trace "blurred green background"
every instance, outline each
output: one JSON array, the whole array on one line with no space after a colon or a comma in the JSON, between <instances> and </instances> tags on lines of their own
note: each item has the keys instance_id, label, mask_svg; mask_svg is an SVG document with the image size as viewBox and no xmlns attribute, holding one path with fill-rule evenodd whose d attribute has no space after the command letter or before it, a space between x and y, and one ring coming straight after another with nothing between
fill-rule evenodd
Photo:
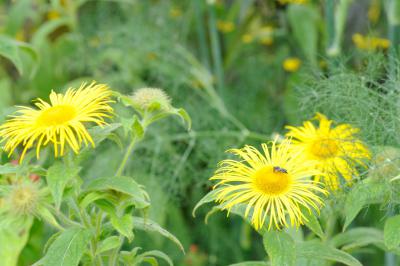
<instances>
[{"instance_id":1,"label":"blurred green background","mask_svg":"<svg viewBox=\"0 0 400 266\"><path fill-rule=\"evenodd\" d=\"M148 138L137 149L128 170L149 191L152 202L149 217L162 225L179 238L186 248L186 254L181 254L177 248L159 236L139 235L134 240L145 249L160 249L169 254L178 265L224 265L247 260L261 260L266 257L261 238L239 218L226 219L226 213L214 214L205 225L204 217L208 209L202 208L194 219L191 212L197 201L211 189L209 179L227 149L269 140L278 134L283 134L285 124L298 124L319 111L340 122L352 123L362 129L362 138L371 145L399 145L398 96L394 93L398 87L397 47L399 36L399 1L361 0L314 0L207 0L122 0L106 1L68 0L38 1L20 0L8 1L2 0L0 6L0 116L2 121L13 112L13 105L26 105L38 97L47 98L51 90L62 91L83 81L96 81L109 84L112 89L128 94L141 87L160 87L172 97L174 105L184 107L193 119L193 129L185 134L179 121L173 119L150 129ZM122 151L110 142L104 142L83 171L93 177L110 173L117 167ZM28 244L21 257L20 265L27 265L40 258L47 232L42 223L36 221ZM357 223L380 226L379 220L386 211L376 207L365 212ZM382 265L384 254L372 248L358 258L366 265Z\"/></svg>"}]
</instances>

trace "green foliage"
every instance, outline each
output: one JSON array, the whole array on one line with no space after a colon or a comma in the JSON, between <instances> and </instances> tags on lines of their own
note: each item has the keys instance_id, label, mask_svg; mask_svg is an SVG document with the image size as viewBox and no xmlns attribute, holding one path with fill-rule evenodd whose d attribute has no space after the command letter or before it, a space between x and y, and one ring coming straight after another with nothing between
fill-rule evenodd
<instances>
[{"instance_id":1,"label":"green foliage","mask_svg":"<svg viewBox=\"0 0 400 266\"><path fill-rule=\"evenodd\" d=\"M285 265L295 265L296 255L296 247L293 239L287 234L283 232L272 231L264 234L263 238L263 242L266 250L269 256L272 266Z\"/></svg>"},{"instance_id":2,"label":"green foliage","mask_svg":"<svg viewBox=\"0 0 400 266\"><path fill-rule=\"evenodd\" d=\"M46 253L42 262L60 264L60 258L66 254L64 265L93 264L113 265L110 259L125 265L222 265L271 265L288 258L298 265L361 265L352 255L364 264L382 265L385 258L398 253L396 220L400 198L398 158L399 139L397 59L391 49L396 46L396 1L389 1L384 14L382 1L378 1L380 8L377 21L366 22L372 1L308 1L306 5L284 4L279 1L203 1L38 1L20 0L1 3L0 70L1 79L0 120L4 121L14 110L13 105L25 105L37 97L47 100L50 91L62 92L85 81L97 80L108 84L115 91L114 116L107 127L90 127L89 132L96 145L83 148L79 155L68 154L63 160L55 161L48 149L41 154L41 160L35 161L33 151L22 165L15 166L4 153L0 163L0 257L14 266L20 253L19 265L31 265ZM306 221L304 227L293 233L290 229L284 232L255 232L243 222L244 206L234 206L228 220L225 213L219 214L223 206L214 206L211 210L202 205L215 202L215 194L208 180L220 160L226 158L223 150L269 141L275 133L284 134L284 124L297 124L314 116L315 112L321 112L339 123L348 123L360 129L359 135L372 150L373 158L366 169L360 169L353 185L338 193L332 193L320 215L305 211ZM27 220L9 216L9 212L1 203L11 185L28 180L31 174L39 174L38 186L42 194L40 203ZM150 86L163 88L174 101L168 112L160 112L160 104L153 103L148 114L133 104L130 95L137 89ZM383 37L388 34L393 47L380 53L359 51L351 41L352 34L359 33ZM300 69L293 74L282 69L283 59L297 56L301 61ZM231 33L218 30L218 21L228 21L234 25ZM24 231L2 228L17 221L28 224ZM271 235L266 253L261 235ZM33 216L44 232L35 227L28 233ZM286 242L296 251L290 254L281 249ZM182 131L182 124L173 120L181 119L188 131ZM72 245L69 249L64 246L69 240ZM387 65L388 57L395 64ZM246 43L245 36L252 38Z\"/></svg>"}]
</instances>

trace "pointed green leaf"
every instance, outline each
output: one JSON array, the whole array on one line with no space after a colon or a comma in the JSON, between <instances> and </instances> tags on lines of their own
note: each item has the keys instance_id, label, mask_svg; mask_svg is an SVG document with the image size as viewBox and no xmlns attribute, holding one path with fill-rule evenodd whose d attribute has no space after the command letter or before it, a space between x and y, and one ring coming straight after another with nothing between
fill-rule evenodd
<instances>
[{"instance_id":1,"label":"pointed green leaf","mask_svg":"<svg viewBox=\"0 0 400 266\"><path fill-rule=\"evenodd\" d=\"M297 256L302 258L311 259L309 260L317 259L321 259L329 261L339 262L349 266L363 266L360 262L349 254L320 242L303 242L296 245Z\"/></svg>"},{"instance_id":2,"label":"pointed green leaf","mask_svg":"<svg viewBox=\"0 0 400 266\"><path fill-rule=\"evenodd\" d=\"M82 256L87 249L91 234L87 229L77 228L70 228L62 233L56 240L52 243L43 259L39 262L40 265L49 266L78 266Z\"/></svg>"},{"instance_id":3,"label":"pointed green leaf","mask_svg":"<svg viewBox=\"0 0 400 266\"><path fill-rule=\"evenodd\" d=\"M99 243L99 246L96 252L96 254L100 254L102 253L116 248L119 247L120 243L119 237L115 236L112 236L105 239Z\"/></svg>"},{"instance_id":4,"label":"pointed green leaf","mask_svg":"<svg viewBox=\"0 0 400 266\"><path fill-rule=\"evenodd\" d=\"M178 239L172 234L160 226L160 225L153 221L148 219L144 219L140 217L133 217L133 221L134 229L136 229L151 232L156 232L169 239L172 241L184 252L184 249L182 245Z\"/></svg>"},{"instance_id":5,"label":"pointed green leaf","mask_svg":"<svg viewBox=\"0 0 400 266\"><path fill-rule=\"evenodd\" d=\"M147 257L154 257L162 259L166 262L169 264L167 265L173 266L173 262L172 261L169 257L169 256L162 252L157 250L152 250L154 251L150 251L142 253L140 256Z\"/></svg>"},{"instance_id":6,"label":"pointed green leaf","mask_svg":"<svg viewBox=\"0 0 400 266\"><path fill-rule=\"evenodd\" d=\"M397 216L389 217L386 221L384 227L384 242L386 246L390 249L394 249L400 245L400 215L395 215Z\"/></svg>"},{"instance_id":7,"label":"pointed green leaf","mask_svg":"<svg viewBox=\"0 0 400 266\"><path fill-rule=\"evenodd\" d=\"M177 109L175 109L176 114L180 116L180 117L187 126L187 129L190 130L191 128L192 123L191 119L189 115L186 111L185 109L181 108Z\"/></svg>"},{"instance_id":8,"label":"pointed green leaf","mask_svg":"<svg viewBox=\"0 0 400 266\"><path fill-rule=\"evenodd\" d=\"M377 229L364 227L358 227L360 228L355 228L339 234L335 235L330 241L333 247L340 248L343 250L346 250L354 248L361 247L371 244L383 244L383 232Z\"/></svg>"},{"instance_id":9,"label":"pointed green leaf","mask_svg":"<svg viewBox=\"0 0 400 266\"><path fill-rule=\"evenodd\" d=\"M131 215L130 214L126 214L121 217L114 216L116 215L111 216L110 221L113 226L119 233L127 238L128 238L129 242L133 240L133 231L132 233L133 227L133 219Z\"/></svg>"},{"instance_id":10,"label":"pointed green leaf","mask_svg":"<svg viewBox=\"0 0 400 266\"><path fill-rule=\"evenodd\" d=\"M11 224L6 227L0 227L0 251L1 265L8 266L12 266L17 265L18 259L22 250L25 246L29 238L29 234L33 219L29 218L24 221L20 224Z\"/></svg>"},{"instance_id":11,"label":"pointed green leaf","mask_svg":"<svg viewBox=\"0 0 400 266\"><path fill-rule=\"evenodd\" d=\"M264 247L270 259L271 266L283 266L281 265L290 266L294 266L296 259L296 247L294 241L287 233L278 231L269 231L264 233L263 238Z\"/></svg>"},{"instance_id":12,"label":"pointed green leaf","mask_svg":"<svg viewBox=\"0 0 400 266\"><path fill-rule=\"evenodd\" d=\"M372 204L383 203L389 194L389 189L388 185L384 182L363 182L356 184L353 188L348 194L346 198L345 206L344 210L345 218L344 231L348 225L352 222L361 210L367 205ZM366 181L371 181L370 179Z\"/></svg>"},{"instance_id":13,"label":"pointed green leaf","mask_svg":"<svg viewBox=\"0 0 400 266\"><path fill-rule=\"evenodd\" d=\"M197 203L192 212L192 216L195 217L195 214L198 208L205 204L216 200L217 195L220 190L221 189L214 189L208 193Z\"/></svg>"},{"instance_id":14,"label":"pointed green leaf","mask_svg":"<svg viewBox=\"0 0 400 266\"><path fill-rule=\"evenodd\" d=\"M144 135L144 129L137 116L135 116L133 120L132 126L132 130L134 137L138 139L142 139Z\"/></svg>"},{"instance_id":15,"label":"pointed green leaf","mask_svg":"<svg viewBox=\"0 0 400 266\"><path fill-rule=\"evenodd\" d=\"M93 179L88 182L85 188L87 192L93 191L112 190L120 192L131 196L137 208L144 208L150 205L147 195L143 189L130 177L120 176L116 176L114 177L105 177Z\"/></svg>"},{"instance_id":16,"label":"pointed green leaf","mask_svg":"<svg viewBox=\"0 0 400 266\"><path fill-rule=\"evenodd\" d=\"M50 189L55 202L56 208L59 209L62 199L65 187L69 181L73 179L77 175L81 168L74 166L76 167L68 167L64 164L60 162L57 162L49 168L46 177L47 183Z\"/></svg>"},{"instance_id":17,"label":"pointed green leaf","mask_svg":"<svg viewBox=\"0 0 400 266\"><path fill-rule=\"evenodd\" d=\"M306 219L305 221L305 225L320 238L324 238L324 232L323 232L320 224L316 214L315 213L311 211L311 212L307 210L303 210L303 212L302 212Z\"/></svg>"}]
</instances>

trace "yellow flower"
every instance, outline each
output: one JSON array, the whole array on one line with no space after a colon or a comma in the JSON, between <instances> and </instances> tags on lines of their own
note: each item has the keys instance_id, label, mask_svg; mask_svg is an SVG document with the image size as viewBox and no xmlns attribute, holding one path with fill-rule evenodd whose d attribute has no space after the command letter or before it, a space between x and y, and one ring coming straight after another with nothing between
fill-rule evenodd
<instances>
[{"instance_id":1,"label":"yellow flower","mask_svg":"<svg viewBox=\"0 0 400 266\"><path fill-rule=\"evenodd\" d=\"M181 16L182 16L182 11L181 9L177 7L174 7L170 9L169 14L172 18L177 18Z\"/></svg>"},{"instance_id":2,"label":"yellow flower","mask_svg":"<svg viewBox=\"0 0 400 266\"><path fill-rule=\"evenodd\" d=\"M224 33L228 33L232 32L235 28L235 27L234 23L230 21L226 21L218 20L217 22L217 26L218 30Z\"/></svg>"},{"instance_id":3,"label":"yellow flower","mask_svg":"<svg viewBox=\"0 0 400 266\"><path fill-rule=\"evenodd\" d=\"M288 71L289 72L295 72L300 68L301 64L301 60L299 58L291 57L293 58L288 58L284 60L283 65L284 70Z\"/></svg>"},{"instance_id":4,"label":"yellow flower","mask_svg":"<svg viewBox=\"0 0 400 266\"><path fill-rule=\"evenodd\" d=\"M378 21L380 17L381 11L381 5L380 0L372 0L370 6L368 10L368 18L372 23L376 24Z\"/></svg>"},{"instance_id":5,"label":"yellow flower","mask_svg":"<svg viewBox=\"0 0 400 266\"><path fill-rule=\"evenodd\" d=\"M252 34L247 33L247 34L242 35L242 42L247 44L252 42L254 38Z\"/></svg>"},{"instance_id":6,"label":"yellow flower","mask_svg":"<svg viewBox=\"0 0 400 266\"><path fill-rule=\"evenodd\" d=\"M47 14L47 19L50 20L54 20L60 18L60 13L56 10L50 10Z\"/></svg>"},{"instance_id":7,"label":"yellow flower","mask_svg":"<svg viewBox=\"0 0 400 266\"><path fill-rule=\"evenodd\" d=\"M0 126L0 132L1 142L5 142L4 148L10 155L17 147L21 145L23 149L20 160L22 161L27 150L36 145L36 154L38 158L42 146L52 143L54 147L55 156L63 156L66 144L76 153L78 153L83 141L87 146L90 142L94 147L94 142L83 123L93 123L101 126L106 124L104 118L109 117L113 110L109 104L112 102L110 98L111 92L106 84L90 83L90 85L82 84L79 89L69 88L64 95L52 91L50 95L50 104L39 98L35 104L37 108L23 107L19 107L18 111L10 119Z\"/></svg>"},{"instance_id":8,"label":"yellow flower","mask_svg":"<svg viewBox=\"0 0 400 266\"><path fill-rule=\"evenodd\" d=\"M273 44L273 38L274 28L271 26L265 26L261 28L257 33L259 39L261 44L268 46Z\"/></svg>"},{"instance_id":9,"label":"yellow flower","mask_svg":"<svg viewBox=\"0 0 400 266\"><path fill-rule=\"evenodd\" d=\"M368 36L364 36L358 33L357 33L352 36L353 43L356 45L357 49L371 51L379 49L388 49L390 46L390 42L388 39L382 38L372 37Z\"/></svg>"},{"instance_id":10,"label":"yellow flower","mask_svg":"<svg viewBox=\"0 0 400 266\"><path fill-rule=\"evenodd\" d=\"M256 230L262 228L268 217L268 231L273 225L277 228L286 227L290 225L300 226L306 219L302 212L302 207L310 211L313 209L319 210L322 201L319 194L327 194L326 190L318 186L319 185L308 178L319 173L319 171L310 169L310 163L305 163L298 153L293 153L289 151L290 144L287 139L278 145L274 140L270 151L266 144L262 144L263 153L251 146L246 146L241 149L232 149L229 152L239 156L241 160L225 160L220 163L219 168L211 179L220 181L213 187L217 190L217 202L220 202L223 209L227 209L229 214L230 209L239 204L246 204L245 217L251 216L251 221Z\"/></svg>"},{"instance_id":11,"label":"yellow flower","mask_svg":"<svg viewBox=\"0 0 400 266\"><path fill-rule=\"evenodd\" d=\"M278 0L279 3L283 5L284 4L305 4L309 1L307 0Z\"/></svg>"},{"instance_id":12,"label":"yellow flower","mask_svg":"<svg viewBox=\"0 0 400 266\"><path fill-rule=\"evenodd\" d=\"M371 158L368 148L354 135L360 130L348 124L342 124L332 127L332 121L327 119L324 115L317 113L315 119L319 121L319 127L317 127L310 121L303 122L303 126L298 127L288 126L289 132L285 135L292 138L292 152L300 153L305 160L313 160L316 164L316 168L326 175L316 175L314 180L319 181L322 177L328 187L332 189L337 189L340 184L340 175L346 182L351 183L353 176L357 176L358 172L355 168L356 165L366 166L362 160Z\"/></svg>"}]
</instances>

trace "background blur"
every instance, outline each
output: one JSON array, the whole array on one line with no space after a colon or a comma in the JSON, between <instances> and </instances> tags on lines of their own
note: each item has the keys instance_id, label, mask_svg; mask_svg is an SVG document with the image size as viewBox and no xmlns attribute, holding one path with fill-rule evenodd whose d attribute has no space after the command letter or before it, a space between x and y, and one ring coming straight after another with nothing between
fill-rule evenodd
<instances>
[{"instance_id":1,"label":"background blur","mask_svg":"<svg viewBox=\"0 0 400 266\"><path fill-rule=\"evenodd\" d=\"M210 190L209 178L215 169L218 161L225 158L225 149L269 140L278 134L284 134L284 125L291 124L297 125L319 111L340 122L352 123L362 129L362 139L372 145L397 145L400 137L395 133L399 129L397 100L390 95L390 88L398 84L396 48L393 44L398 43L399 27L391 3L397 1L365 0L314 0L208 0L122 0L106 1L68 0L38 1L20 0L8 1L2 0L0 7L0 121L13 112L13 104L27 105L37 97L46 98L51 90L62 91L83 81L96 81L109 84L111 88L128 94L141 87L162 87L171 97L175 106L184 107L192 117L193 129L186 133L177 119L151 128L149 136L135 152L136 160L129 165L129 170L139 183L145 184L152 201L149 216L178 237L186 248L186 256L162 237L136 236L139 247L164 250L179 265L225 265L246 260L261 260L266 256L260 236L239 218L226 219L226 213L215 213L205 225L204 218L207 208L201 208L194 219L191 212L198 200ZM118 164L122 150L106 142L96 149L96 156L84 171L93 176L111 174ZM47 230L39 221L35 223L28 245L23 252L21 265L26 265L40 258ZM386 210L371 207L357 223L380 227L380 218ZM381 265L384 254L372 248L358 257L366 265Z\"/></svg>"}]
</instances>

